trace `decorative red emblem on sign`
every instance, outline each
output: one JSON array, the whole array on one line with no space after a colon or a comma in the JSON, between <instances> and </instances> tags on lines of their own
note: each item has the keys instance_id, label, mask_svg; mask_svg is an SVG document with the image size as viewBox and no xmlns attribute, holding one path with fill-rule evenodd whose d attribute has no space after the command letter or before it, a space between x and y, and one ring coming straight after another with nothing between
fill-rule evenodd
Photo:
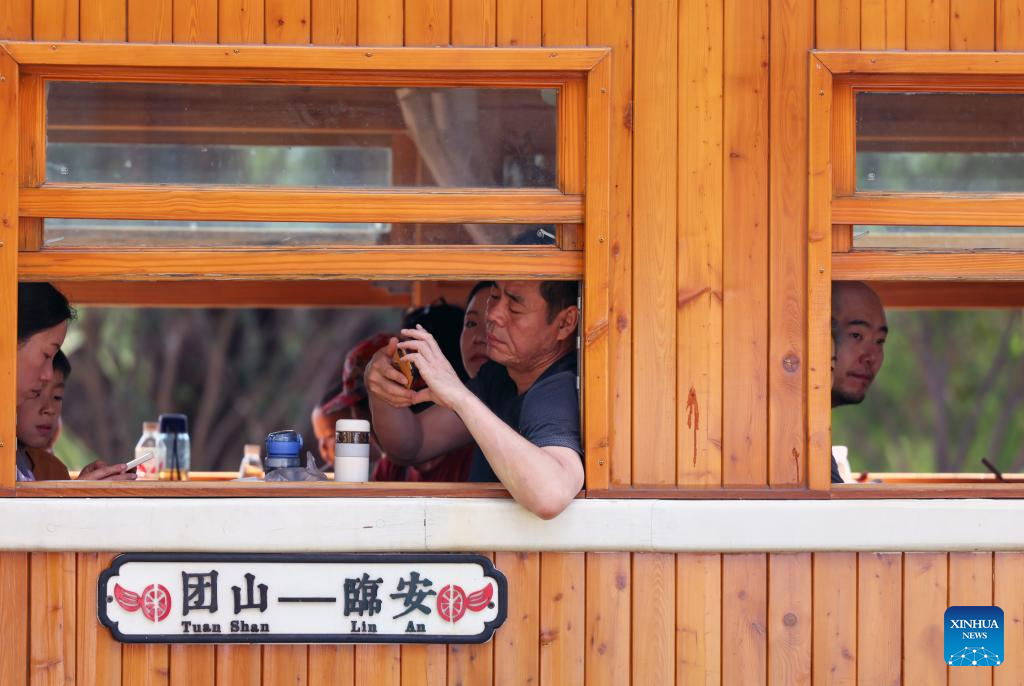
<instances>
[{"instance_id":1,"label":"decorative red emblem on sign","mask_svg":"<svg viewBox=\"0 0 1024 686\"><path fill-rule=\"evenodd\" d=\"M134 612L141 609L143 616L153 622L163 621L169 615L171 607L171 599L170 594L164 586L157 584L148 585L140 594L122 588L119 584L115 584L114 597L121 608L129 612Z\"/></svg>"},{"instance_id":2,"label":"decorative red emblem on sign","mask_svg":"<svg viewBox=\"0 0 1024 686\"><path fill-rule=\"evenodd\" d=\"M444 621L454 623L463 617L467 609L474 612L478 612L488 607L492 606L491 601L493 594L493 586L488 583L485 587L467 596L462 588L456 585L448 585L442 588L437 598L437 607L439 615Z\"/></svg>"}]
</instances>

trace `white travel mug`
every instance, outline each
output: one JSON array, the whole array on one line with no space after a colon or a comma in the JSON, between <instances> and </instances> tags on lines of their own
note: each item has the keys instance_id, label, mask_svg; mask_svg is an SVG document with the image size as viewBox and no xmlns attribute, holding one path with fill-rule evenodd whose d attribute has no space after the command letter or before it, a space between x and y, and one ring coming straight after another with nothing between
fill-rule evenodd
<instances>
[{"instance_id":1,"label":"white travel mug","mask_svg":"<svg viewBox=\"0 0 1024 686\"><path fill-rule=\"evenodd\" d=\"M370 424L367 420L341 419L336 422L336 436L334 469L335 481L348 482L365 482L369 480L370 438Z\"/></svg>"}]
</instances>

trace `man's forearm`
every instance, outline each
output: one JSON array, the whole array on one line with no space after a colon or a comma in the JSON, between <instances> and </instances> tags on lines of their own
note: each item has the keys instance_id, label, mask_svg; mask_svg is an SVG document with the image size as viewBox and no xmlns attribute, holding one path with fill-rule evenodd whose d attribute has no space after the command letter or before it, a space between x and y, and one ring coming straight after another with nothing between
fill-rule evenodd
<instances>
[{"instance_id":1,"label":"man's forearm","mask_svg":"<svg viewBox=\"0 0 1024 686\"><path fill-rule=\"evenodd\" d=\"M422 442L422 430L415 416L409 408L396 408L383 401L370 396L370 405L373 429L382 448L387 455L388 459L398 464L411 464L415 461Z\"/></svg>"}]
</instances>

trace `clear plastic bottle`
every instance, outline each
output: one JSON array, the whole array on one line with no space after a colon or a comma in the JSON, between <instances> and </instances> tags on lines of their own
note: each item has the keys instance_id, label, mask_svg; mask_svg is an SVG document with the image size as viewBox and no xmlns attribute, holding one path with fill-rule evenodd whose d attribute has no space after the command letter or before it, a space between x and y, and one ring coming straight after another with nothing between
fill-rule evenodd
<instances>
[{"instance_id":1,"label":"clear plastic bottle","mask_svg":"<svg viewBox=\"0 0 1024 686\"><path fill-rule=\"evenodd\" d=\"M143 432L135 448L135 459L149 452L157 452L157 443L159 426L158 422L143 422ZM161 465L159 455L139 465L136 470L138 480L157 480L159 476Z\"/></svg>"},{"instance_id":2,"label":"clear plastic bottle","mask_svg":"<svg viewBox=\"0 0 1024 686\"><path fill-rule=\"evenodd\" d=\"M239 478L263 478L264 474L263 466L261 456L261 450L262 446L259 444L245 444L239 472Z\"/></svg>"},{"instance_id":3,"label":"clear plastic bottle","mask_svg":"<svg viewBox=\"0 0 1024 686\"><path fill-rule=\"evenodd\" d=\"M190 444L187 417L182 414L163 414L159 419L158 458L161 462L160 480L168 480L175 481L188 480L188 472L190 468Z\"/></svg>"}]
</instances>

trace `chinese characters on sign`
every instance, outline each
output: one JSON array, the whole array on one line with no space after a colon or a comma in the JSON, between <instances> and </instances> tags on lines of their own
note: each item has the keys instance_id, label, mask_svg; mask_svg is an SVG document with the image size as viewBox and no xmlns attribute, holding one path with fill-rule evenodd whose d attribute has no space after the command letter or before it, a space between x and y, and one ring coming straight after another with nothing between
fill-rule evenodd
<instances>
[{"instance_id":1,"label":"chinese characters on sign","mask_svg":"<svg viewBox=\"0 0 1024 686\"><path fill-rule=\"evenodd\" d=\"M119 640L127 642L484 642L504 622L506 607L506 583L503 575L485 557L472 555L207 555L131 554L118 557L100 577L100 619Z\"/></svg>"}]
</instances>

